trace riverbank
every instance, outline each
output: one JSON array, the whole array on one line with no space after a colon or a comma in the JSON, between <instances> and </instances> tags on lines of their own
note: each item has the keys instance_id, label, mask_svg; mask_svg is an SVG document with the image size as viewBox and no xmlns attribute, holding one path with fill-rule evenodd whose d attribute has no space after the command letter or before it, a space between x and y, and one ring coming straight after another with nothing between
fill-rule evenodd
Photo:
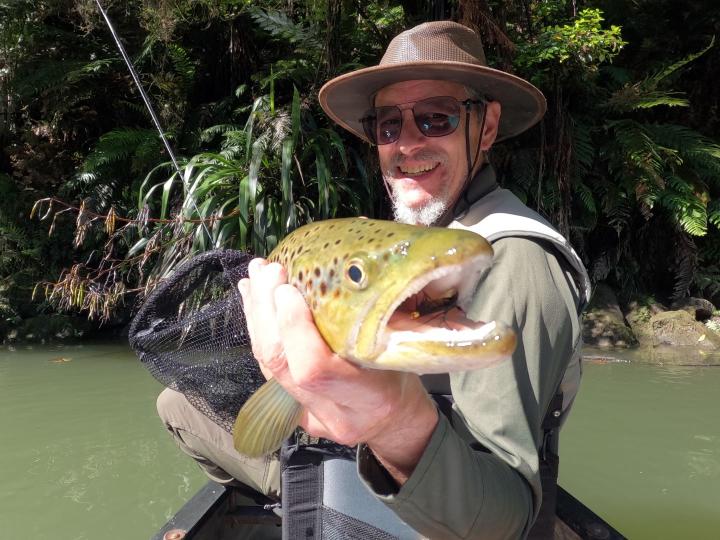
<instances>
[{"instance_id":1,"label":"riverbank","mask_svg":"<svg viewBox=\"0 0 720 540\"><path fill-rule=\"evenodd\" d=\"M709 301L702 299L689 299L684 303L669 307L652 300L637 300L622 307L612 289L601 284L596 287L593 300L583 316L584 361L596 363L625 362L629 361L662 365L720 366L720 312ZM24 320L11 328L0 329L0 341L10 350L28 345L75 345L84 343L127 342L127 324L118 323L101 326L80 315L44 314Z\"/></svg>"},{"instance_id":2,"label":"riverbank","mask_svg":"<svg viewBox=\"0 0 720 540\"><path fill-rule=\"evenodd\" d=\"M705 366L720 365L720 311L708 300L700 298L688 298L670 305L665 305L650 297L639 298L622 305L619 301L614 291L606 284L597 284L592 300L583 317L583 339L586 346L585 360L589 361L608 362L619 359L669 365Z\"/></svg>"}]
</instances>

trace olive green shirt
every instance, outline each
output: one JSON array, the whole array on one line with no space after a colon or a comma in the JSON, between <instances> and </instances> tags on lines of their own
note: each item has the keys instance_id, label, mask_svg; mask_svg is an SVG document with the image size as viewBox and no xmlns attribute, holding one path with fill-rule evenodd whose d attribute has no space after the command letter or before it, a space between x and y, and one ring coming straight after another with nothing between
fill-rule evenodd
<instances>
[{"instance_id":1,"label":"olive green shirt","mask_svg":"<svg viewBox=\"0 0 720 540\"><path fill-rule=\"evenodd\" d=\"M449 375L454 407L452 421L442 414L425 451L408 481L399 490L365 446L358 451L358 473L369 488L403 520L422 535L434 539L521 539L529 530L541 502L538 449L541 443L543 417L559 385L580 335L579 311L580 294L564 256L544 241L518 237L505 237L493 243L495 254L493 268L479 284L468 312L470 319L486 321L497 320L513 327L518 334L518 346L511 359L487 368Z\"/></svg>"}]
</instances>

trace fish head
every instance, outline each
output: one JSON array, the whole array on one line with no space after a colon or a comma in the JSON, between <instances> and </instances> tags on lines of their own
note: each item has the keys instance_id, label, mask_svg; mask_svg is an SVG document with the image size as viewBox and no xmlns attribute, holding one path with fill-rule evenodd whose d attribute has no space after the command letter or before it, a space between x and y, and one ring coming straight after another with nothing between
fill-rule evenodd
<instances>
[{"instance_id":1,"label":"fish head","mask_svg":"<svg viewBox=\"0 0 720 540\"><path fill-rule=\"evenodd\" d=\"M318 222L302 227L286 238L271 255L288 269L288 281L300 290L312 312L316 326L332 350L348 360L372 368L431 373L465 370L485 366L512 353L515 345L514 332L499 323L476 323L466 318L460 307L468 304L482 275L490 269L493 255L492 248L484 238L470 231L435 227L422 227L387 221L353 218Z\"/></svg>"}]
</instances>

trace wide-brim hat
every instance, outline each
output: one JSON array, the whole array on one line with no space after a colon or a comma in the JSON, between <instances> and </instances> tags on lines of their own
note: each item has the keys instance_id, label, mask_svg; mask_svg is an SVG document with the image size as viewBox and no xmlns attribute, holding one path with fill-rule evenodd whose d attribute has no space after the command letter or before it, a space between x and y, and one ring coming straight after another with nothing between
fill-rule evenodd
<instances>
[{"instance_id":1,"label":"wide-brim hat","mask_svg":"<svg viewBox=\"0 0 720 540\"><path fill-rule=\"evenodd\" d=\"M482 43L478 35L469 28L451 21L437 21L422 24L399 34L392 40L378 65L350 72L328 81L319 91L319 102L326 113L337 123L359 137L369 142L360 120L372 109L375 95L380 89L395 83L411 80L438 80L455 82L473 88L490 100L500 102L502 108L497 140L507 139L521 133L536 124L542 117L546 109L546 101L542 93L528 81L513 75L487 66Z\"/></svg>"}]
</instances>

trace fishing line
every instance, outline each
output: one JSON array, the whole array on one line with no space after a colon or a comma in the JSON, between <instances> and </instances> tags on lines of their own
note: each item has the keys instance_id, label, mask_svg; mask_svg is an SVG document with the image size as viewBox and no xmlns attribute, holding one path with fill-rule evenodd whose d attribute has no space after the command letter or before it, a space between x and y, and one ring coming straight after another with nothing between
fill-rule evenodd
<instances>
[{"instance_id":1,"label":"fishing line","mask_svg":"<svg viewBox=\"0 0 720 540\"><path fill-rule=\"evenodd\" d=\"M117 47L121 54L146 107L156 128L177 173L186 190L189 191L189 189L182 172L179 166L174 153L166 136L149 98L129 57L126 52L112 23L108 15L102 6L99 0L94 0L98 7L115 42ZM204 220L201 219L202 225L210 240L212 240L212 236ZM194 198L190 198L194 209L200 218L200 212Z\"/></svg>"}]
</instances>

